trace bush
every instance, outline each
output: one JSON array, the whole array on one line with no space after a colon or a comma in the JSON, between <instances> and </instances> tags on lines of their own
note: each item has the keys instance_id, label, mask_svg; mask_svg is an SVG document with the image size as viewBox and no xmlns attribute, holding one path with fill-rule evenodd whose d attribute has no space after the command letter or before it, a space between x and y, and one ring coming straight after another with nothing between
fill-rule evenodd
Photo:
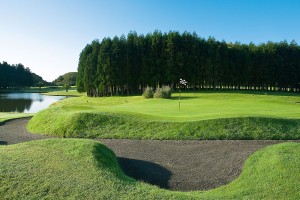
<instances>
[{"instance_id":1,"label":"bush","mask_svg":"<svg viewBox=\"0 0 300 200\"><path fill-rule=\"evenodd\" d=\"M143 95L146 99L153 98L154 94L154 92L152 88L150 87L146 87L146 89L144 91Z\"/></svg>"},{"instance_id":2,"label":"bush","mask_svg":"<svg viewBox=\"0 0 300 200\"><path fill-rule=\"evenodd\" d=\"M164 98L168 99L171 98L171 88L168 86L164 86L161 88L157 88L154 95L155 98Z\"/></svg>"}]
</instances>

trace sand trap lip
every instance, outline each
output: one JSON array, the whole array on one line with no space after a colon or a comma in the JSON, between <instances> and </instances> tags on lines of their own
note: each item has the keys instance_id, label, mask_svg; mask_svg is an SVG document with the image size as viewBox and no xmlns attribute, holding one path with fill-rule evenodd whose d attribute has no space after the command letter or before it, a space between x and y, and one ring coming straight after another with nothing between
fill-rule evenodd
<instances>
[{"instance_id":1,"label":"sand trap lip","mask_svg":"<svg viewBox=\"0 0 300 200\"><path fill-rule=\"evenodd\" d=\"M238 177L242 170L244 163L249 156L257 150L269 145L283 142L284 141L258 140L212 140L196 141L152 140L98 139L114 151L123 170L126 174L138 180L157 185L163 188L174 190L188 191L195 190L206 190L221 186L226 184ZM39 135L28 133L25 127L30 118L24 118L7 121L0 126L0 145L8 145L33 140L48 138L48 136Z\"/></svg>"}]
</instances>

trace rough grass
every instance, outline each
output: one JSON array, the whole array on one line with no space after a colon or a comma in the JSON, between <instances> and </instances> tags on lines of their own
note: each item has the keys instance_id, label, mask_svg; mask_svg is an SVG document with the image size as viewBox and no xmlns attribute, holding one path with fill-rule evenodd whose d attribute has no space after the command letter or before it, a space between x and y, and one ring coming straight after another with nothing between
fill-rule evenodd
<instances>
[{"instance_id":1,"label":"rough grass","mask_svg":"<svg viewBox=\"0 0 300 200\"><path fill-rule=\"evenodd\" d=\"M300 163L300 143L284 143L268 147L259 151L254 154L246 161L242 174L234 181L227 185L208 191L182 192L176 192L160 189L155 186L140 182L128 177L122 172L112 151L103 145L95 141L78 139L51 139L47 140L35 141L13 145L5 146L0 146L0 193L1 199L300 199L300 168L298 167Z\"/></svg>"},{"instance_id":2,"label":"rough grass","mask_svg":"<svg viewBox=\"0 0 300 200\"><path fill-rule=\"evenodd\" d=\"M93 98L83 97L69 98L56 103L49 108L36 114L29 123L27 127L31 132L55 135L63 137L110 138L149 139L300 139L300 97L293 94L289 95L285 93L272 93L268 94L260 93L215 93L205 92L203 93L183 93L181 100L181 111L178 110L178 96L168 99L145 99L139 96L127 97L111 97Z\"/></svg>"}]
</instances>

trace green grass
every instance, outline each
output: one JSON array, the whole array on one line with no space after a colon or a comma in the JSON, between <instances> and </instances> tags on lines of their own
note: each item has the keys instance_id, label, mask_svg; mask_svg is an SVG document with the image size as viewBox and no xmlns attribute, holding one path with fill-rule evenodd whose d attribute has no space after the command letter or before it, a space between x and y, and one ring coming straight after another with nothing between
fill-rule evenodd
<instances>
[{"instance_id":1,"label":"green grass","mask_svg":"<svg viewBox=\"0 0 300 200\"><path fill-rule=\"evenodd\" d=\"M78 90L74 89L69 89L67 93L65 90L50 91L52 92L43 93L43 94L51 96L86 96L86 93L80 93L76 91Z\"/></svg>"},{"instance_id":2,"label":"green grass","mask_svg":"<svg viewBox=\"0 0 300 200\"><path fill-rule=\"evenodd\" d=\"M65 90L60 86L47 86L45 87L40 87L42 88L37 87L23 88L4 89L1 89L0 92L17 92L34 93L45 93L49 92L58 91Z\"/></svg>"},{"instance_id":3,"label":"green grass","mask_svg":"<svg viewBox=\"0 0 300 200\"><path fill-rule=\"evenodd\" d=\"M47 86L45 87L40 87L42 88L36 87L24 88L16 89L18 88L10 89L0 90L0 92L9 93L21 92L24 93L42 93L46 95L55 96L86 96L86 93L81 93L77 92L76 86L72 86L67 93L64 88L60 86Z\"/></svg>"},{"instance_id":4,"label":"green grass","mask_svg":"<svg viewBox=\"0 0 300 200\"><path fill-rule=\"evenodd\" d=\"M47 140L35 141L6 146L0 146L0 193L1 199L300 199L300 167L300 143L284 143L268 147L255 153L246 161L241 175L235 180L227 185L207 191L181 192L176 192L160 189L158 187L137 181L125 175L120 168L113 152L102 144L92 140L74 139L49 139Z\"/></svg>"},{"instance_id":5,"label":"green grass","mask_svg":"<svg viewBox=\"0 0 300 200\"><path fill-rule=\"evenodd\" d=\"M236 93L228 92L222 93L202 92L200 93L183 93L181 101L181 111L178 110L178 94L174 94L172 99L145 99L141 96L121 97L113 97L91 98L85 96L65 99L56 103L52 106L36 114L29 123L27 127L31 132L55 135L63 137L110 138L149 139L300 139L300 98L297 94L279 93L270 93L266 94L261 92L252 93L248 92Z\"/></svg>"},{"instance_id":6,"label":"green grass","mask_svg":"<svg viewBox=\"0 0 300 200\"><path fill-rule=\"evenodd\" d=\"M21 118L33 116L33 114L21 113L16 113L4 112L0 112L0 123L11 119Z\"/></svg>"}]
</instances>

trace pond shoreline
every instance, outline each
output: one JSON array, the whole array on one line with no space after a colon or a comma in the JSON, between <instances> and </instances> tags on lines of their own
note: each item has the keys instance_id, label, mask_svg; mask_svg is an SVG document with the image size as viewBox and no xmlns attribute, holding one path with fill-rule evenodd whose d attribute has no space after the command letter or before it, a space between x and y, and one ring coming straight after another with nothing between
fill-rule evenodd
<instances>
[{"instance_id":1,"label":"pond shoreline","mask_svg":"<svg viewBox=\"0 0 300 200\"><path fill-rule=\"evenodd\" d=\"M0 112L22 113L37 113L37 112L46 108L53 103L68 97L64 96L50 96L39 93L30 93L22 92L18 93L14 92L15 93L0 93Z\"/></svg>"}]
</instances>

